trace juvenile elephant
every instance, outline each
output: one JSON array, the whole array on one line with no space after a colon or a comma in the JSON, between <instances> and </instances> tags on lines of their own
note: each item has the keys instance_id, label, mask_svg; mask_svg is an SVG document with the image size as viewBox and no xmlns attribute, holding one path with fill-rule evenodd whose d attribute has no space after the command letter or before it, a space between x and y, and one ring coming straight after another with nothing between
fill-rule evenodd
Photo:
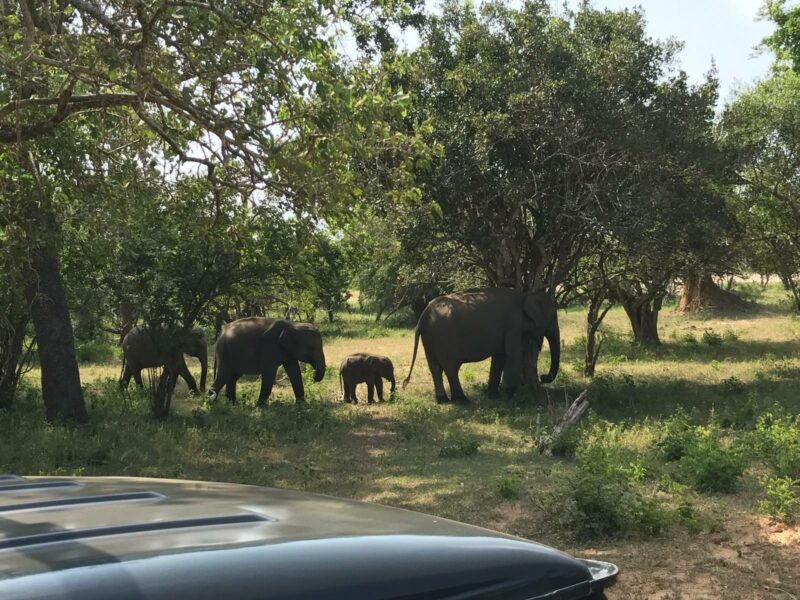
<instances>
[{"instance_id":1,"label":"juvenile elephant","mask_svg":"<svg viewBox=\"0 0 800 600\"><path fill-rule=\"evenodd\" d=\"M345 357L340 366L340 388L343 394L343 401L350 403L357 403L356 386L360 383L366 383L368 391L368 403L374 403L374 392L376 388L379 401L383 402L383 378L391 383L391 394L396 388L393 365L390 359L386 357L364 353L358 353Z\"/></svg>"},{"instance_id":2,"label":"juvenile elephant","mask_svg":"<svg viewBox=\"0 0 800 600\"><path fill-rule=\"evenodd\" d=\"M236 400L236 382L243 375L261 375L261 387L258 400L258 406L264 405L270 396L278 367L283 366L290 381L298 404L305 402L304 389L299 362L310 363L314 369L314 381L319 382L324 376L326 367L321 335L314 325L306 323L292 323L288 321L261 317L248 317L231 322L224 327L216 343L215 358L215 379L209 391L209 399L214 400L222 389L226 387L226 395L233 404Z\"/></svg>"},{"instance_id":3,"label":"juvenile elephant","mask_svg":"<svg viewBox=\"0 0 800 600\"><path fill-rule=\"evenodd\" d=\"M188 330L176 328L165 331L150 331L135 326L125 336L122 341L123 357L123 365L119 383L121 388L126 389L132 376L139 387L143 387L141 373L143 369L167 366L177 375L183 377L192 392L198 393L198 387L185 362L184 354L198 358L201 364L201 372L200 391L205 391L208 364L206 337L202 329L198 328Z\"/></svg>"},{"instance_id":4,"label":"juvenile elephant","mask_svg":"<svg viewBox=\"0 0 800 600\"><path fill-rule=\"evenodd\" d=\"M527 292L504 288L486 288L466 291L438 297L431 301L421 315L415 330L415 341L411 368L403 386L407 384L411 377L421 336L434 384L437 403L449 402L443 383L443 372L447 377L454 402L467 402L457 373L463 363L476 362L492 357L488 386L489 394L496 394L502 377L508 392L512 394L521 382L524 339L532 340L536 351L533 360L534 370L544 337L549 341L551 361L549 373L540 377L543 384L553 381L559 371L560 353L560 335L556 305L553 297L542 292Z\"/></svg>"}]
</instances>

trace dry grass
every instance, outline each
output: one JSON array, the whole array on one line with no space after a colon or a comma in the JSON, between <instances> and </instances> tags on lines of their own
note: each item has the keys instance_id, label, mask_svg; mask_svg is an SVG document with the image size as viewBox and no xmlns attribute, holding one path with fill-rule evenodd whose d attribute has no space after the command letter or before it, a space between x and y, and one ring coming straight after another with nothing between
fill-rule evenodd
<instances>
[{"instance_id":1,"label":"dry grass","mask_svg":"<svg viewBox=\"0 0 800 600\"><path fill-rule=\"evenodd\" d=\"M560 413L566 401L591 384L580 373L581 350L575 343L584 332L583 310L569 310L560 314L565 348L559 383L535 396L489 401L483 392L489 363L466 365L461 373L465 389L474 402L468 407L436 406L423 354L419 356L411 384L392 401L375 406L341 404L336 367L347 354L364 350L392 357L399 380L406 376L414 341L411 329L374 325L368 317L347 314L340 324L323 325L329 369L323 382L308 386L311 408L303 413L296 412L287 383L278 386L266 412L253 408L259 385L254 379L240 385L240 398L247 406L207 405L203 399L189 397L180 383L174 415L165 424L150 421L141 398L122 400L113 391L119 363L84 365L81 378L89 387L95 420L88 428L72 434L67 428L42 426L30 400L0 432L1 471L137 475L232 481L297 488L410 508L493 528L552 544L574 553L615 561L624 572L610 598L791 598L800 596L798 531L771 525L756 515L758 469L748 470L737 495L696 495L695 506L714 525L697 534L676 526L660 537L582 542L543 516L542 499L574 469L572 460L540 457L533 447L533 429L538 409L547 421ZM626 341L629 327L621 310L612 310L604 327L608 338L591 391L594 413L613 422L626 424L617 443L638 452L652 445L655 423L681 405L700 423L712 412L736 411L751 402L763 407L777 402L797 412L800 387L800 324L781 303L783 293L773 286L763 300L764 311L746 318L686 318L664 311L659 329L664 345L656 350L633 349ZM521 474L520 492L513 500L498 495L496 478L511 471ZM443 456L442 447L459 435L479 444L476 454ZM701 341L706 329L722 335L722 343L713 346Z\"/></svg>"}]
</instances>

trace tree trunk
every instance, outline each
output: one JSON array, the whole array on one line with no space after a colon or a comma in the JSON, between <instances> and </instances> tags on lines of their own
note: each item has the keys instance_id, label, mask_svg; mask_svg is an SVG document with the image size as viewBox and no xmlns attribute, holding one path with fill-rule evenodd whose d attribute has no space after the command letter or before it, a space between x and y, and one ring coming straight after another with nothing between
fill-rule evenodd
<instances>
[{"instance_id":1,"label":"tree trunk","mask_svg":"<svg viewBox=\"0 0 800 600\"><path fill-rule=\"evenodd\" d=\"M5 322L0 323L0 408L5 408L11 404L26 360L26 353L24 349L25 332L28 321L28 316L21 313L17 314L14 307L8 307L8 313Z\"/></svg>"},{"instance_id":2,"label":"tree trunk","mask_svg":"<svg viewBox=\"0 0 800 600\"><path fill-rule=\"evenodd\" d=\"M42 244L32 250L31 267L26 275L25 296L31 307L31 315L36 334L41 371L41 383L47 421L65 420L83 423L88 420L80 380L79 370L74 347L74 336L63 283L59 269L59 261L54 248L49 244Z\"/></svg>"},{"instance_id":3,"label":"tree trunk","mask_svg":"<svg viewBox=\"0 0 800 600\"><path fill-rule=\"evenodd\" d=\"M731 292L723 289L717 285L709 274L690 274L685 277L678 308L680 314L705 310L732 311L748 311L753 309L754 305L740 298Z\"/></svg>"},{"instance_id":4,"label":"tree trunk","mask_svg":"<svg viewBox=\"0 0 800 600\"><path fill-rule=\"evenodd\" d=\"M658 333L658 318L662 303L662 298L659 296L655 298L648 300L639 297L627 298L623 299L622 303L631 324L634 336L635 343L639 345L660 345L660 341Z\"/></svg>"},{"instance_id":5,"label":"tree trunk","mask_svg":"<svg viewBox=\"0 0 800 600\"><path fill-rule=\"evenodd\" d=\"M584 363L584 375L588 377L593 377L602 344L602 339L599 345L596 340L599 327L612 306L610 302L604 309L602 306L605 294L594 294L590 299L587 315L587 334L586 349Z\"/></svg>"}]
</instances>

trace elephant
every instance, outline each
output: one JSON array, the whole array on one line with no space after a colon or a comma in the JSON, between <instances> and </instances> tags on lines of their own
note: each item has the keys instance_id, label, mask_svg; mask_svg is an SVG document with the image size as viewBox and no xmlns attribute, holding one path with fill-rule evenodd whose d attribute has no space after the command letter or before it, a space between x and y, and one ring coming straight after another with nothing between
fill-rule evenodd
<instances>
[{"instance_id":1,"label":"elephant","mask_svg":"<svg viewBox=\"0 0 800 600\"><path fill-rule=\"evenodd\" d=\"M169 366L175 375L183 377L192 392L198 393L198 387L185 362L184 354L198 358L201 364L200 390L205 392L208 365L207 346L204 332L201 328L187 329L178 329L154 332L134 326L125 336L122 341L123 357L123 365L119 384L122 389L126 389L132 376L139 387L143 387L141 373L142 369Z\"/></svg>"},{"instance_id":2,"label":"elephant","mask_svg":"<svg viewBox=\"0 0 800 600\"><path fill-rule=\"evenodd\" d=\"M392 394L396 388L393 365L388 357L362 353L356 353L345 358L340 365L340 388L343 394L343 400L348 403L357 403L356 386L360 383L366 383L368 391L368 403L374 403L374 392L376 388L379 401L383 402L383 379L390 381Z\"/></svg>"},{"instance_id":3,"label":"elephant","mask_svg":"<svg viewBox=\"0 0 800 600\"><path fill-rule=\"evenodd\" d=\"M312 323L293 323L285 320L260 317L246 317L226 324L216 342L215 355L215 377L209 392L209 398L214 401L224 386L230 403L236 403L236 381L243 375L261 375L261 387L258 399L258 406L265 405L271 393L278 367L283 366L290 380L297 404L302 404L306 401L299 362L310 363L314 369L314 382L320 382L324 376L326 367L321 334Z\"/></svg>"},{"instance_id":4,"label":"elephant","mask_svg":"<svg viewBox=\"0 0 800 600\"><path fill-rule=\"evenodd\" d=\"M483 288L438 297L432 300L424 310L416 326L412 363L403 387L410 381L421 336L434 384L436 399L439 403L449 402L443 383L443 373L447 376L453 401L463 403L468 402L458 378L458 371L463 363L478 362L491 357L488 391L490 395L497 395L502 375L507 392L512 395L520 383L523 363L523 346L532 339L534 349L533 370L545 337L548 341L551 353L551 363L549 373L541 376L541 383L551 383L558 373L560 358L560 334L555 300L552 296L540 291L523 292L519 290L504 288Z\"/></svg>"}]
</instances>

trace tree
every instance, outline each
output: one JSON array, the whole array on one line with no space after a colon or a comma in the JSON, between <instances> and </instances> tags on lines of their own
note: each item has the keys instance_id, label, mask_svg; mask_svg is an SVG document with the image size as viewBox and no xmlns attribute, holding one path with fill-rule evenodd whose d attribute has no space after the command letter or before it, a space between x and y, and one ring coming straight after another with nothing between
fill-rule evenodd
<instances>
[{"instance_id":1,"label":"tree","mask_svg":"<svg viewBox=\"0 0 800 600\"><path fill-rule=\"evenodd\" d=\"M732 104L727 107L722 120L722 131L726 145L735 156L737 170L740 180L737 197L738 212L747 232L746 241L750 250L751 267L763 272L777 273L787 290L791 292L796 310L800 311L800 132L797 125L800 112L800 74L794 71L783 71L740 94Z\"/></svg>"},{"instance_id":2,"label":"tree","mask_svg":"<svg viewBox=\"0 0 800 600\"><path fill-rule=\"evenodd\" d=\"M791 5L785 0L768 0L765 9L765 13L777 26L775 32L764 40L765 44L776 52L779 60L784 60L792 64L796 72L800 72L800 5Z\"/></svg>"},{"instance_id":3,"label":"tree","mask_svg":"<svg viewBox=\"0 0 800 600\"><path fill-rule=\"evenodd\" d=\"M607 289L627 310L638 343L658 342L657 317L667 286L698 253L704 234L710 243L720 198L712 183L718 157L712 136L716 83L713 77L700 86L690 86L673 65L679 44L648 39L643 16L637 11L600 11L583 4L577 11L554 17L547 2L528 2L518 11L497 3L483 4L481 9L446 3L441 17L430 20L408 85L418 99L418 119L431 123L431 143L443 147L442 156L422 178L425 201L442 212L434 238L454 245L482 270L489 284L522 288L547 287L565 303L586 291L580 261L610 241L617 264L609 266ZM686 226L699 218L703 227Z\"/></svg>"},{"instance_id":4,"label":"tree","mask_svg":"<svg viewBox=\"0 0 800 600\"><path fill-rule=\"evenodd\" d=\"M157 152L177 164L194 165L208 180L215 192L227 186L238 190L244 199L261 192L279 200L284 209L314 215L335 214L353 196L353 158L408 145L405 133L392 133L384 118L402 110L405 100L392 92L378 63L369 59L343 62L328 32L352 26L362 49L391 48L387 27L399 16L413 14L406 4L316 3L298 0L277 4L253 1L131 3L124 0L47 0L37 3L21 0L0 6L0 143L14 148L24 206L26 265L23 284L31 308L42 368L42 387L47 417L86 421L69 313L59 260L60 221L53 183L40 168L38 149L55 135L68 148L69 140L56 135L67 126L85 129L102 148L105 131L94 125L93 116L98 113L128 120L133 114L149 136L162 144ZM411 176L401 160L393 173L399 189Z\"/></svg>"}]
</instances>

